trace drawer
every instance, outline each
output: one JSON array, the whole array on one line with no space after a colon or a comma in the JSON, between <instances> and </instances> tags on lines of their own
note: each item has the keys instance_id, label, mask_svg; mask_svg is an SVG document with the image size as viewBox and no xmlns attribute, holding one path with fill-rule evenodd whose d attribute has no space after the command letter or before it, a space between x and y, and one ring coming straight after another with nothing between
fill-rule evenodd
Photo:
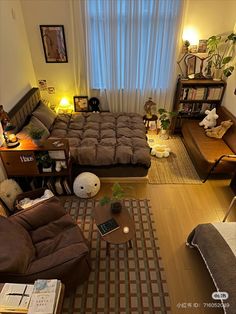
<instances>
[{"instance_id":1,"label":"drawer","mask_svg":"<svg viewBox=\"0 0 236 314\"><path fill-rule=\"evenodd\" d=\"M34 153L31 151L26 151L22 152L18 151L7 151L5 152L1 152L1 157L6 171L8 176L30 176L39 174L39 170L38 170L36 162Z\"/></svg>"}]
</instances>

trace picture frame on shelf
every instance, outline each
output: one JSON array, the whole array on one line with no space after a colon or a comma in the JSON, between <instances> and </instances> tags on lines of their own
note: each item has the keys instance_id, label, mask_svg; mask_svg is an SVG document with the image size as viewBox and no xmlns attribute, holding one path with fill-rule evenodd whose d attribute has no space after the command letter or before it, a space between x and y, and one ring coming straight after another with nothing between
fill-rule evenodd
<instances>
[{"instance_id":1,"label":"picture frame on shelf","mask_svg":"<svg viewBox=\"0 0 236 314\"><path fill-rule=\"evenodd\" d=\"M200 41L199 39L198 49L198 53L206 53L207 51L207 40L205 39L201 39Z\"/></svg>"},{"instance_id":2,"label":"picture frame on shelf","mask_svg":"<svg viewBox=\"0 0 236 314\"><path fill-rule=\"evenodd\" d=\"M72 97L74 98L74 111L77 112L85 112L89 111L88 102L88 96L76 96Z\"/></svg>"},{"instance_id":3,"label":"picture frame on shelf","mask_svg":"<svg viewBox=\"0 0 236 314\"><path fill-rule=\"evenodd\" d=\"M42 39L43 47L45 58L46 63L66 63L68 62L66 46L64 30L64 26L62 25L40 25L40 30Z\"/></svg>"}]
</instances>

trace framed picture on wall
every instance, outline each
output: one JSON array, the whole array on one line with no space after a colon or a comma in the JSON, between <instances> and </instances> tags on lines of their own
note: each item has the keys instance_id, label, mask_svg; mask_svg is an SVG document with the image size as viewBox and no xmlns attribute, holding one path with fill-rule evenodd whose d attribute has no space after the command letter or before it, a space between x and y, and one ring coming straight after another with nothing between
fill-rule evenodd
<instances>
[{"instance_id":1,"label":"framed picture on wall","mask_svg":"<svg viewBox=\"0 0 236 314\"><path fill-rule=\"evenodd\" d=\"M77 112L84 112L89 111L88 104L88 96L74 96L74 111Z\"/></svg>"},{"instance_id":2,"label":"framed picture on wall","mask_svg":"<svg viewBox=\"0 0 236 314\"><path fill-rule=\"evenodd\" d=\"M46 63L67 63L68 61L66 47L64 30L64 26L62 25L40 25L40 29L42 40L44 52Z\"/></svg>"}]
</instances>

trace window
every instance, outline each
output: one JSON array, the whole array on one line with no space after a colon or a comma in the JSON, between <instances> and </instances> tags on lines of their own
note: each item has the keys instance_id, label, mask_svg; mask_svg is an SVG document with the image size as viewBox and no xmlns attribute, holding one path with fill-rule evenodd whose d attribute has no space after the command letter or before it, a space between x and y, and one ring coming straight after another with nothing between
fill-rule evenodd
<instances>
[{"instance_id":1,"label":"window","mask_svg":"<svg viewBox=\"0 0 236 314\"><path fill-rule=\"evenodd\" d=\"M123 89L140 90L147 89L167 88L171 68L170 67L175 47L175 28L176 18L178 14L179 0L87 0L87 33L89 78L91 88L102 89ZM160 74L162 78L160 81Z\"/></svg>"}]
</instances>

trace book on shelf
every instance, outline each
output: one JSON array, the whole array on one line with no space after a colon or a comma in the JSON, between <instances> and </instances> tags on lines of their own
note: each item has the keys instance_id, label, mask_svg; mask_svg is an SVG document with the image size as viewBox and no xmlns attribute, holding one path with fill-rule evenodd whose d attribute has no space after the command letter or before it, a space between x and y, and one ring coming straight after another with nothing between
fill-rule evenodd
<instances>
[{"instance_id":1,"label":"book on shelf","mask_svg":"<svg viewBox=\"0 0 236 314\"><path fill-rule=\"evenodd\" d=\"M3 313L27 313L28 311L30 301L32 296L34 284L21 284L9 283L5 283L1 291L0 296L0 312Z\"/></svg>"},{"instance_id":2,"label":"book on shelf","mask_svg":"<svg viewBox=\"0 0 236 314\"><path fill-rule=\"evenodd\" d=\"M216 88L210 87L212 88L208 88L208 92L207 97L208 100L220 100L221 98L222 93L223 91L223 87L214 87Z\"/></svg>"},{"instance_id":3,"label":"book on shelf","mask_svg":"<svg viewBox=\"0 0 236 314\"><path fill-rule=\"evenodd\" d=\"M181 99L186 100L202 100L206 98L207 90L207 88L202 87L196 88L198 87L192 87L190 88L182 88Z\"/></svg>"},{"instance_id":4,"label":"book on shelf","mask_svg":"<svg viewBox=\"0 0 236 314\"><path fill-rule=\"evenodd\" d=\"M203 103L200 111L200 114L203 114L201 115L205 114L206 109L207 110L211 110L212 104L207 103Z\"/></svg>"},{"instance_id":5,"label":"book on shelf","mask_svg":"<svg viewBox=\"0 0 236 314\"><path fill-rule=\"evenodd\" d=\"M61 291L62 288L61 281L56 279L46 280L40 279L35 281L31 298L28 311L28 314L55 314L57 310L58 305Z\"/></svg>"},{"instance_id":6,"label":"book on shelf","mask_svg":"<svg viewBox=\"0 0 236 314\"><path fill-rule=\"evenodd\" d=\"M63 183L64 190L65 190L67 195L71 195L72 194L70 186L69 186L67 178L64 178Z\"/></svg>"},{"instance_id":7,"label":"book on shelf","mask_svg":"<svg viewBox=\"0 0 236 314\"><path fill-rule=\"evenodd\" d=\"M58 176L55 180L54 184L56 191L58 195L62 195L64 193L63 188L61 181L61 178L59 177Z\"/></svg>"}]
</instances>

